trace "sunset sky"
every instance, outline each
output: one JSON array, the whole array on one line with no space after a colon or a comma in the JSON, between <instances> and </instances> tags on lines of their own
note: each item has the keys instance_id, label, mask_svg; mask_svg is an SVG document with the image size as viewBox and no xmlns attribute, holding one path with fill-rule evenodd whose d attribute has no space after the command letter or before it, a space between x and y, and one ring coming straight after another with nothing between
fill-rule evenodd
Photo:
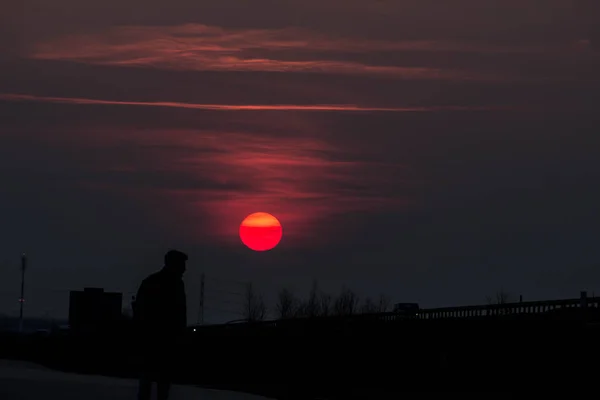
<instances>
[{"instance_id":1,"label":"sunset sky","mask_svg":"<svg viewBox=\"0 0 600 400\"><path fill-rule=\"evenodd\" d=\"M304 296L314 278L333 295L346 285L364 297L386 293L396 302L417 302L426 307L484 303L485 297L501 289L527 300L578 296L580 289L600 293L600 43L599 1L569 0L177 0L169 2L152 0L23 0L4 5L0 19L0 313L18 313L19 257L24 250L30 256L26 305L29 315L66 316L69 289L97 286L131 295L145 276L161 267L164 251L176 247L191 256L186 277L190 321L197 319L200 272L210 277L254 283L272 306L277 290L286 287ZM270 212L280 220L285 234L276 250L261 253L249 251L238 238L239 224L250 212ZM216 295L206 305L229 310L224 295ZM208 320L236 319L213 309Z\"/></svg>"}]
</instances>

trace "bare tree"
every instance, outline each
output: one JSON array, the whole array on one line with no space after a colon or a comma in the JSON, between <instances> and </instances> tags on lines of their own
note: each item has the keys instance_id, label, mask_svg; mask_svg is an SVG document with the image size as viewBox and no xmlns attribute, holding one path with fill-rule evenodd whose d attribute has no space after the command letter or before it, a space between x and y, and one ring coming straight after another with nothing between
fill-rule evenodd
<instances>
[{"instance_id":1,"label":"bare tree","mask_svg":"<svg viewBox=\"0 0 600 400\"><path fill-rule=\"evenodd\" d=\"M328 294L323 292L320 292L319 297L320 303L320 307L319 312L321 316L328 316L331 312L331 299L332 301L331 295Z\"/></svg>"},{"instance_id":2,"label":"bare tree","mask_svg":"<svg viewBox=\"0 0 600 400\"><path fill-rule=\"evenodd\" d=\"M318 283L316 279L314 279L312 285L311 290L310 290L308 299L306 303L306 312L307 316L311 317L320 316L320 303L318 293Z\"/></svg>"},{"instance_id":3,"label":"bare tree","mask_svg":"<svg viewBox=\"0 0 600 400\"><path fill-rule=\"evenodd\" d=\"M510 297L508 293L502 289L495 293L495 296L486 296L486 300L489 306L490 305L502 305L508 303L510 299ZM502 308L501 308L495 312L501 315L503 315L506 313L506 309Z\"/></svg>"},{"instance_id":4,"label":"bare tree","mask_svg":"<svg viewBox=\"0 0 600 400\"><path fill-rule=\"evenodd\" d=\"M244 307L243 314L244 318L250 322L257 321L261 321L265 319L266 313L266 306L263 300L262 295L256 293L251 283L247 285L245 294L244 295Z\"/></svg>"},{"instance_id":5,"label":"bare tree","mask_svg":"<svg viewBox=\"0 0 600 400\"><path fill-rule=\"evenodd\" d=\"M277 313L277 318L283 319L292 317L296 315L299 306L298 301L291 291L287 289L283 289L283 290L279 292L278 299L275 309Z\"/></svg>"},{"instance_id":6,"label":"bare tree","mask_svg":"<svg viewBox=\"0 0 600 400\"><path fill-rule=\"evenodd\" d=\"M505 291L502 289L495 293L495 296L486 296L486 300L489 305L498 304L504 304L508 303L510 299L510 294Z\"/></svg>"},{"instance_id":7,"label":"bare tree","mask_svg":"<svg viewBox=\"0 0 600 400\"><path fill-rule=\"evenodd\" d=\"M384 294L380 294L379 300L378 303L378 312L388 312L391 301L389 297Z\"/></svg>"},{"instance_id":8,"label":"bare tree","mask_svg":"<svg viewBox=\"0 0 600 400\"><path fill-rule=\"evenodd\" d=\"M294 317L300 318L302 317L306 317L308 316L307 309L307 302L303 300L299 300L295 311Z\"/></svg>"},{"instance_id":9,"label":"bare tree","mask_svg":"<svg viewBox=\"0 0 600 400\"><path fill-rule=\"evenodd\" d=\"M374 313L382 313L387 311L389 307L390 301L389 297L381 293L377 301L374 301L371 297L367 297L362 304L360 308L361 313L367 313L365 314Z\"/></svg>"},{"instance_id":10,"label":"bare tree","mask_svg":"<svg viewBox=\"0 0 600 400\"><path fill-rule=\"evenodd\" d=\"M360 308L360 312L364 314L370 314L377 313L378 311L378 307L376 303L369 297L367 297L363 303Z\"/></svg>"},{"instance_id":11,"label":"bare tree","mask_svg":"<svg viewBox=\"0 0 600 400\"><path fill-rule=\"evenodd\" d=\"M297 317L316 317L322 315L323 298L321 297L321 293L318 288L318 284L317 280L313 280L312 286L307 299L301 302L298 307L297 312Z\"/></svg>"},{"instance_id":12,"label":"bare tree","mask_svg":"<svg viewBox=\"0 0 600 400\"><path fill-rule=\"evenodd\" d=\"M351 290L343 287L341 292L334 302L333 309L334 314L339 316L356 314L358 310L359 306L359 298L357 294Z\"/></svg>"},{"instance_id":13,"label":"bare tree","mask_svg":"<svg viewBox=\"0 0 600 400\"><path fill-rule=\"evenodd\" d=\"M312 286L307 299L303 301L299 301L296 310L296 317L317 317L330 315L332 311L331 302L332 304L332 297L319 289L317 280L313 280Z\"/></svg>"}]
</instances>

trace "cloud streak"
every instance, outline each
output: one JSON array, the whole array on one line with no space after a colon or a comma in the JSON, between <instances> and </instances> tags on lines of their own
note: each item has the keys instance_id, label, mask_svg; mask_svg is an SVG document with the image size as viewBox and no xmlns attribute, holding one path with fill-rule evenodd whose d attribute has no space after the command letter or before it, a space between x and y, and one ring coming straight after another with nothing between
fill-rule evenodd
<instances>
[{"instance_id":1,"label":"cloud streak","mask_svg":"<svg viewBox=\"0 0 600 400\"><path fill-rule=\"evenodd\" d=\"M403 113L449 111L473 111L506 110L516 109L513 107L503 107L447 106L398 107L372 107L348 104L336 104L330 105L326 104L316 105L282 104L263 104L241 105L219 104L204 104L180 102L158 101L154 102L148 101L131 101L107 100L83 98L42 96L21 94L0 93L0 100L18 102L41 102L76 105L100 105L133 106L191 109L215 111L287 111L326 112L374 112Z\"/></svg>"},{"instance_id":2,"label":"cloud streak","mask_svg":"<svg viewBox=\"0 0 600 400\"><path fill-rule=\"evenodd\" d=\"M409 50L428 51L454 51L488 53L519 53L546 52L558 49L553 45L529 44L487 44L473 41L433 40L405 40L399 41L327 36L305 29L290 27L282 29L229 29L201 24L186 24L171 26L125 26L113 28L101 34L68 36L58 40L38 44L35 48L35 55L40 58L57 56L65 57L102 58L107 56L130 55L135 52L177 55L191 55L195 52L227 53L232 54L248 50L300 50L361 53L377 51L405 51Z\"/></svg>"},{"instance_id":3,"label":"cloud streak","mask_svg":"<svg viewBox=\"0 0 600 400\"><path fill-rule=\"evenodd\" d=\"M199 24L187 24L176 26L127 26L113 28L98 34L72 35L40 43L34 46L29 56L34 59L51 60L66 60L92 64L137 67L151 67L163 69L204 71L258 71L300 73L320 73L387 76L406 79L481 80L498 80L502 78L488 73L441 68L394 65L374 65L366 61L349 61L344 54L359 54L368 59L368 55L375 52L394 53L406 51L437 52L524 53L552 51L552 47L535 45L487 45L482 43L433 40L417 40L391 41L344 37L332 37L299 28L269 29L227 29Z\"/></svg>"}]
</instances>

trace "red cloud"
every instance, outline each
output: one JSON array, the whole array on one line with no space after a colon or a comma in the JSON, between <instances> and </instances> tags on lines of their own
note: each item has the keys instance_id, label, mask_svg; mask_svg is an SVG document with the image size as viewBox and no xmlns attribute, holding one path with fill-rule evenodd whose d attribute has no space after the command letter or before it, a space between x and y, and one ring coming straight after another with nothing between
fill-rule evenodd
<instances>
[{"instance_id":1,"label":"red cloud","mask_svg":"<svg viewBox=\"0 0 600 400\"><path fill-rule=\"evenodd\" d=\"M161 68L166 69L208 71L259 71L383 75L411 79L442 79L459 80L482 79L500 79L494 76L463 71L434 68L393 65L375 65L365 62L344 60L343 52L367 55L372 52L394 52L410 50L431 51L494 51L498 52L517 51L532 51L538 48L488 47L475 44L444 41L381 41L352 38L334 38L299 29L291 28L275 30L258 29L252 30L227 30L222 28L196 24L178 26L140 27L119 27L100 34L69 36L38 44L29 56L36 59L67 60L94 64ZM282 53L291 51L296 55L291 61ZM263 55L256 55L257 50Z\"/></svg>"}]
</instances>

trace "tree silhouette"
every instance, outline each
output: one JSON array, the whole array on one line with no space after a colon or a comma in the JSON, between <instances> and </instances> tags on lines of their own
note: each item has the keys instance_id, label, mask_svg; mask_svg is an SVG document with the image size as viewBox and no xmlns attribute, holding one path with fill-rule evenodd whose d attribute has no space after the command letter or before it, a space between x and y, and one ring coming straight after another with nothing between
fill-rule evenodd
<instances>
[{"instance_id":1,"label":"tree silhouette","mask_svg":"<svg viewBox=\"0 0 600 400\"><path fill-rule=\"evenodd\" d=\"M498 304L505 304L509 302L510 298L510 294L502 289L498 291L497 291L494 296L486 296L486 300L489 305Z\"/></svg>"},{"instance_id":2,"label":"tree silhouette","mask_svg":"<svg viewBox=\"0 0 600 400\"><path fill-rule=\"evenodd\" d=\"M389 297L381 293L377 301L375 301L368 296L360 307L360 312L366 314L387 312L389 307L390 301Z\"/></svg>"},{"instance_id":3,"label":"tree silhouette","mask_svg":"<svg viewBox=\"0 0 600 400\"><path fill-rule=\"evenodd\" d=\"M382 293L379 297L378 306L378 312L388 312L391 303L391 299L386 295Z\"/></svg>"},{"instance_id":4,"label":"tree silhouette","mask_svg":"<svg viewBox=\"0 0 600 400\"><path fill-rule=\"evenodd\" d=\"M388 311L391 301L389 297L384 294L380 294L376 301L367 296L363 304L360 304L359 297L355 292L350 289L343 287L339 295L334 298L329 294L320 290L317 279L313 280L312 285L306 300L302 300L296 297L289 289L285 288L279 292L277 302L275 306L276 318L280 319L298 317L317 317L350 315L359 313L382 313ZM253 296L246 296L247 300ZM246 316L250 311L245 311ZM246 309L248 302L246 301Z\"/></svg>"},{"instance_id":5,"label":"tree silhouette","mask_svg":"<svg viewBox=\"0 0 600 400\"><path fill-rule=\"evenodd\" d=\"M325 316L330 314L331 304L331 296L319 290L318 283L316 279L313 281L311 289L307 300L301 302L297 310L296 316L301 317L312 317Z\"/></svg>"},{"instance_id":6,"label":"tree silhouette","mask_svg":"<svg viewBox=\"0 0 600 400\"><path fill-rule=\"evenodd\" d=\"M331 311L331 299L332 301L331 295L328 294L323 292L320 292L319 296L320 304L320 315L322 316L326 316L330 315Z\"/></svg>"},{"instance_id":7,"label":"tree silhouette","mask_svg":"<svg viewBox=\"0 0 600 400\"><path fill-rule=\"evenodd\" d=\"M510 297L508 293L502 289L495 293L495 296L486 296L486 300L488 304L489 305L501 305L505 304L509 302ZM501 309L496 311L497 312L501 315L505 314L506 310L502 308Z\"/></svg>"},{"instance_id":8,"label":"tree silhouette","mask_svg":"<svg viewBox=\"0 0 600 400\"><path fill-rule=\"evenodd\" d=\"M278 300L276 305L275 310L277 314L276 317L280 319L291 318L297 314L299 303L298 299L294 295L290 290L285 288L279 292L278 296Z\"/></svg>"},{"instance_id":9,"label":"tree silhouette","mask_svg":"<svg viewBox=\"0 0 600 400\"><path fill-rule=\"evenodd\" d=\"M243 315L246 320L250 322L261 321L265 319L267 311L262 295L256 293L251 283L249 283L246 288L244 295L244 304Z\"/></svg>"},{"instance_id":10,"label":"tree silhouette","mask_svg":"<svg viewBox=\"0 0 600 400\"><path fill-rule=\"evenodd\" d=\"M313 282L306 305L306 311L307 316L311 317L315 317L320 315L320 303L318 295L318 283L316 279Z\"/></svg>"},{"instance_id":11,"label":"tree silhouette","mask_svg":"<svg viewBox=\"0 0 600 400\"><path fill-rule=\"evenodd\" d=\"M340 293L334 302L333 309L334 314L338 316L344 316L356 314L358 310L359 306L359 298L357 294L351 290L347 288L343 287Z\"/></svg>"},{"instance_id":12,"label":"tree silhouette","mask_svg":"<svg viewBox=\"0 0 600 400\"><path fill-rule=\"evenodd\" d=\"M361 313L366 314L378 313L378 307L376 303L370 298L372 297L367 297L363 303L360 308Z\"/></svg>"}]
</instances>

